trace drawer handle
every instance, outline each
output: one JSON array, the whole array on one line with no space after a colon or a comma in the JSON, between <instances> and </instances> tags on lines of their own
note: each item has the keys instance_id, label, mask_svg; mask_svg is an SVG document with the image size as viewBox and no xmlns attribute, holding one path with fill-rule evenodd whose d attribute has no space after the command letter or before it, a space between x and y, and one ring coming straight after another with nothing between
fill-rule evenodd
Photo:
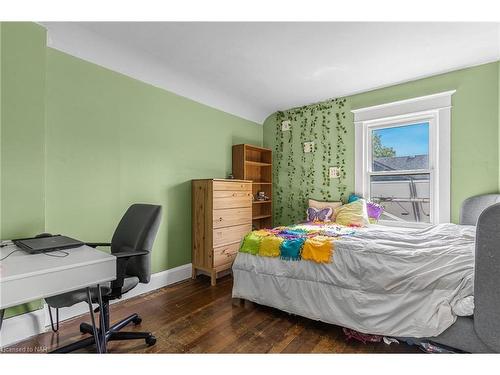
<instances>
[{"instance_id":1,"label":"drawer handle","mask_svg":"<svg viewBox=\"0 0 500 375\"><path fill-rule=\"evenodd\" d=\"M232 253L230 247L228 247L224 248L221 252L221 254L224 254L231 255L233 252Z\"/></svg>"},{"instance_id":2,"label":"drawer handle","mask_svg":"<svg viewBox=\"0 0 500 375\"><path fill-rule=\"evenodd\" d=\"M223 218L221 217L220 216L219 221L223 221Z\"/></svg>"}]
</instances>

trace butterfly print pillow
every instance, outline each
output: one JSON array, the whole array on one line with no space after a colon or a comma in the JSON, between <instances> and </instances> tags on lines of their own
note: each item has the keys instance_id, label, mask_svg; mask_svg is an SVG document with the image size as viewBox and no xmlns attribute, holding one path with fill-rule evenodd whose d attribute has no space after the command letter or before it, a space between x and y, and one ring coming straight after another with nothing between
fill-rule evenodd
<instances>
[{"instance_id":1,"label":"butterfly print pillow","mask_svg":"<svg viewBox=\"0 0 500 375\"><path fill-rule=\"evenodd\" d=\"M307 210L307 220L310 222L314 222L318 221L322 222L326 221L330 221L333 211L330 207L327 207L322 209L318 209L310 207Z\"/></svg>"}]
</instances>

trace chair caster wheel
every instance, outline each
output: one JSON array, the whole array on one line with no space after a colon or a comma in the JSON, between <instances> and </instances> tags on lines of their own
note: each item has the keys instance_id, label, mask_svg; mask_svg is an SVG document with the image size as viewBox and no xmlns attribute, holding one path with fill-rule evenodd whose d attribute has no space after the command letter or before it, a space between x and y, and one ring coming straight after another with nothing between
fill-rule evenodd
<instances>
[{"instance_id":1,"label":"chair caster wheel","mask_svg":"<svg viewBox=\"0 0 500 375\"><path fill-rule=\"evenodd\" d=\"M149 346L153 346L156 342L157 340L155 336L151 335L152 336L148 336L145 340L146 344Z\"/></svg>"},{"instance_id":2,"label":"chair caster wheel","mask_svg":"<svg viewBox=\"0 0 500 375\"><path fill-rule=\"evenodd\" d=\"M82 323L79 325L79 329L82 334L93 334L93 331L92 326L86 323Z\"/></svg>"},{"instance_id":3,"label":"chair caster wheel","mask_svg":"<svg viewBox=\"0 0 500 375\"><path fill-rule=\"evenodd\" d=\"M138 316L138 317L132 320L132 322L136 325L137 325L141 324L142 320L142 318Z\"/></svg>"}]
</instances>

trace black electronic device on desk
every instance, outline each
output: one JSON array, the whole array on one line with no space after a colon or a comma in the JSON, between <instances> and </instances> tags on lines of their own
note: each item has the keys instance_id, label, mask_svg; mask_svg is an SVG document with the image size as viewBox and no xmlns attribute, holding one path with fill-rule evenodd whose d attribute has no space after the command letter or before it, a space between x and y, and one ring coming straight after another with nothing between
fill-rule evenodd
<instances>
[{"instance_id":1,"label":"black electronic device on desk","mask_svg":"<svg viewBox=\"0 0 500 375\"><path fill-rule=\"evenodd\" d=\"M13 240L13 243L20 248L32 254L61 250L79 247L85 244L80 241L66 236L60 235L42 235L34 238L28 238Z\"/></svg>"}]
</instances>

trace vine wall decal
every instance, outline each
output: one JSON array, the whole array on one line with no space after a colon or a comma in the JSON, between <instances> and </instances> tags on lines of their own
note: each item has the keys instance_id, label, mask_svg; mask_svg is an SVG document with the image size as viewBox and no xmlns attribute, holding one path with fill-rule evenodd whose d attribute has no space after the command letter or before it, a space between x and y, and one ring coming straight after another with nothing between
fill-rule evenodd
<instances>
[{"instance_id":1,"label":"vine wall decal","mask_svg":"<svg viewBox=\"0 0 500 375\"><path fill-rule=\"evenodd\" d=\"M277 112L275 117L274 162L273 180L275 225L282 225L304 220L307 207L308 198L323 200L345 200L348 187L346 182L349 178L346 167L346 156L347 148L345 138L351 135L346 126L346 98L338 98L327 101L284 111ZM340 176L337 180L329 178L329 169L332 165L338 167ZM314 141L314 151L310 153L303 152L303 143ZM291 122L290 130L282 131L282 123L285 119Z\"/></svg>"},{"instance_id":2,"label":"vine wall decal","mask_svg":"<svg viewBox=\"0 0 500 375\"><path fill-rule=\"evenodd\" d=\"M274 203L275 211L275 216L281 218L283 217L283 198L284 191L281 185L280 172L283 167L282 158L283 160L283 150L284 148L283 133L281 130L281 124L285 117L283 112L278 112L276 116L277 122L279 124L276 128L276 134L274 151L273 156L273 188L275 204Z\"/></svg>"}]
</instances>

